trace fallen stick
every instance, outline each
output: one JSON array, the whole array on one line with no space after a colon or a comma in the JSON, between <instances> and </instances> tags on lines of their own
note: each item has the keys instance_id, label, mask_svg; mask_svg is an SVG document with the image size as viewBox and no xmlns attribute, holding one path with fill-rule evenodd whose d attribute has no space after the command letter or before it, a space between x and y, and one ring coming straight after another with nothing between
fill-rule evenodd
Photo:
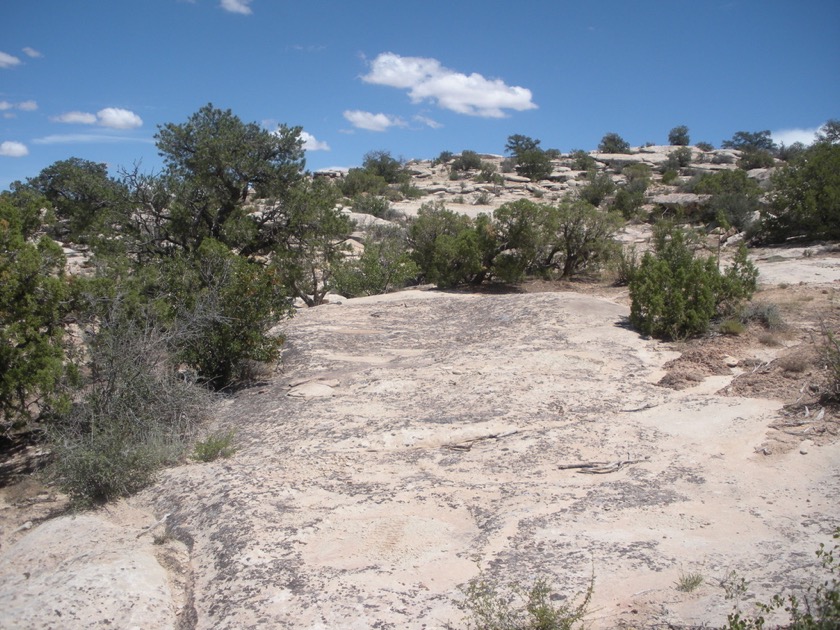
<instances>
[{"instance_id":1,"label":"fallen stick","mask_svg":"<svg viewBox=\"0 0 840 630\"><path fill-rule=\"evenodd\" d=\"M558 466L560 470L573 469L578 469L577 472L584 474L606 474L616 472L628 465L647 462L651 458L647 457L634 460L620 460L613 462L593 462L573 464L562 464Z\"/></svg>"},{"instance_id":2,"label":"fallen stick","mask_svg":"<svg viewBox=\"0 0 840 630\"><path fill-rule=\"evenodd\" d=\"M506 431L507 432L496 433L469 439L455 443L448 443L441 446L441 448L447 448L452 450L465 451L469 451L476 442L491 439L498 439L518 433L518 429Z\"/></svg>"},{"instance_id":3,"label":"fallen stick","mask_svg":"<svg viewBox=\"0 0 840 630\"><path fill-rule=\"evenodd\" d=\"M659 404L649 403L640 407L631 409L622 409L619 411L626 413L631 413L638 412L659 406L657 405Z\"/></svg>"}]
</instances>

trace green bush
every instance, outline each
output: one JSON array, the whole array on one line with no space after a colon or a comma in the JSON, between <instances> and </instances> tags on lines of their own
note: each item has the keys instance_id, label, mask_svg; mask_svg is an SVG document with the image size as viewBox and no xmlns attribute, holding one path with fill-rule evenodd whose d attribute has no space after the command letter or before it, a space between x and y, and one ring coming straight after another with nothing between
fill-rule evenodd
<instances>
[{"instance_id":1,"label":"green bush","mask_svg":"<svg viewBox=\"0 0 840 630\"><path fill-rule=\"evenodd\" d=\"M742 170L728 170L710 174L705 174L691 180L686 186L686 190L699 194L707 194L712 196L706 205L704 214L698 218L707 223L722 222L742 230L748 229L761 207L760 202L761 190L758 184Z\"/></svg>"},{"instance_id":2,"label":"green bush","mask_svg":"<svg viewBox=\"0 0 840 630\"><path fill-rule=\"evenodd\" d=\"M593 157L583 150L573 150L570 155L572 159L572 165L574 169L588 172L596 168L597 162Z\"/></svg>"},{"instance_id":3,"label":"green bush","mask_svg":"<svg viewBox=\"0 0 840 630\"><path fill-rule=\"evenodd\" d=\"M330 289L349 298L386 293L400 289L417 277L419 270L416 263L412 260L405 234L398 228L375 228L370 230L364 244L365 250L358 259L345 259L334 274Z\"/></svg>"},{"instance_id":4,"label":"green bush","mask_svg":"<svg viewBox=\"0 0 840 630\"><path fill-rule=\"evenodd\" d=\"M695 145L696 148L700 150L705 152L709 152L714 150L714 146L710 143L706 142L697 142Z\"/></svg>"},{"instance_id":5,"label":"green bush","mask_svg":"<svg viewBox=\"0 0 840 630\"><path fill-rule=\"evenodd\" d=\"M828 550L823 543L815 553L820 562L824 577L808 586L806 592L798 594L780 592L773 596L770 603L756 603L758 614L753 617L745 616L737 609L728 615L726 629L731 630L763 630L767 623L765 616L782 610L787 616L787 622L782 627L794 630L832 630L840 627L840 564L834 554L840 554L840 544L836 543ZM840 529L836 529L833 535L834 540L840 539Z\"/></svg>"},{"instance_id":6,"label":"green bush","mask_svg":"<svg viewBox=\"0 0 840 630\"><path fill-rule=\"evenodd\" d=\"M421 277L443 288L474 280L481 271L482 256L472 220L464 215L460 215L446 209L444 203L428 203L421 206L416 217L409 223L408 240L412 248L412 257L420 272Z\"/></svg>"},{"instance_id":7,"label":"green bush","mask_svg":"<svg viewBox=\"0 0 840 630\"><path fill-rule=\"evenodd\" d=\"M364 193L353 198L352 203L353 212L368 214L380 218L386 218L390 215L391 205L387 198Z\"/></svg>"},{"instance_id":8,"label":"green bush","mask_svg":"<svg viewBox=\"0 0 840 630\"><path fill-rule=\"evenodd\" d=\"M474 151L469 150L465 150L453 160L450 166L451 170L458 172L463 172L471 170L477 170L482 168L482 162L479 154Z\"/></svg>"},{"instance_id":9,"label":"green bush","mask_svg":"<svg viewBox=\"0 0 840 630\"><path fill-rule=\"evenodd\" d=\"M580 198L593 206L597 207L611 194L615 191L616 186L609 174L603 172L599 172L592 170L587 175L587 184L577 190Z\"/></svg>"},{"instance_id":10,"label":"green bush","mask_svg":"<svg viewBox=\"0 0 840 630\"><path fill-rule=\"evenodd\" d=\"M65 351L63 337L62 320L69 310L70 287L64 273L65 260L61 248L49 238L43 237L35 244L25 239L25 218L6 196L0 199L0 340L0 418L3 422L0 428L21 424L62 404L59 386L65 374Z\"/></svg>"},{"instance_id":11,"label":"green bush","mask_svg":"<svg viewBox=\"0 0 840 630\"><path fill-rule=\"evenodd\" d=\"M363 194L368 194L376 196L384 195L388 188L388 183L382 176L364 169L356 168L351 168L338 185L341 192L345 197L353 199Z\"/></svg>"},{"instance_id":12,"label":"green bush","mask_svg":"<svg viewBox=\"0 0 840 630\"><path fill-rule=\"evenodd\" d=\"M364 157L362 168L369 173L382 178L389 184L397 184L406 182L410 180L410 175L405 166L404 162L391 156L390 152L382 150L368 152Z\"/></svg>"},{"instance_id":13,"label":"green bush","mask_svg":"<svg viewBox=\"0 0 840 630\"><path fill-rule=\"evenodd\" d=\"M503 586L480 575L468 583L462 590L464 598L460 605L467 612L464 622L466 628L477 630L568 630L585 627L584 618L588 612L594 588L594 578L579 602L567 600L564 604L555 602L562 598L555 597L547 579L538 577L529 588L524 588L516 584Z\"/></svg>"},{"instance_id":14,"label":"green bush","mask_svg":"<svg viewBox=\"0 0 840 630\"><path fill-rule=\"evenodd\" d=\"M175 301L170 310L183 332L176 341L178 355L182 361L196 370L204 383L217 390L245 381L251 361L270 362L278 359L282 338L268 335L268 330L291 312L288 296L275 267L265 267L233 254L224 245L207 238L193 259L176 259L164 269Z\"/></svg>"},{"instance_id":15,"label":"green bush","mask_svg":"<svg viewBox=\"0 0 840 630\"><path fill-rule=\"evenodd\" d=\"M698 259L687 245L684 233L680 230L665 227L657 234L655 252L645 254L630 284L631 309L630 324L645 335L667 339L680 339L704 333L720 308L730 313L737 303L750 298L755 289L757 272L746 257L746 248L741 249L733 265L722 275L713 257Z\"/></svg>"},{"instance_id":16,"label":"green bush","mask_svg":"<svg viewBox=\"0 0 840 630\"><path fill-rule=\"evenodd\" d=\"M840 239L840 145L819 141L791 163L778 171L772 178L771 201L770 208L763 213L762 224L763 233L770 241L780 241L796 237L811 239Z\"/></svg>"},{"instance_id":17,"label":"green bush","mask_svg":"<svg viewBox=\"0 0 840 630\"><path fill-rule=\"evenodd\" d=\"M773 154L768 151L752 149L743 151L738 162L738 167L744 170L749 170L761 168L772 168L775 164L775 160Z\"/></svg>"},{"instance_id":18,"label":"green bush","mask_svg":"<svg viewBox=\"0 0 840 630\"><path fill-rule=\"evenodd\" d=\"M217 432L209 435L195 444L193 451L193 459L206 463L214 461L220 458L229 458L236 452L235 439L235 432L231 430L226 432Z\"/></svg>"},{"instance_id":19,"label":"green bush","mask_svg":"<svg viewBox=\"0 0 840 630\"><path fill-rule=\"evenodd\" d=\"M688 146L683 146L677 149L676 149L670 153L665 165L665 170L675 170L689 166L692 159L692 151Z\"/></svg>"},{"instance_id":20,"label":"green bush","mask_svg":"<svg viewBox=\"0 0 840 630\"><path fill-rule=\"evenodd\" d=\"M630 144L622 138L618 133L611 132L604 135L599 144L598 151L602 153L606 153L623 154L630 153Z\"/></svg>"},{"instance_id":21,"label":"green bush","mask_svg":"<svg viewBox=\"0 0 840 630\"><path fill-rule=\"evenodd\" d=\"M87 326L85 378L76 401L68 411L55 418L47 428L56 457L53 472L58 483L76 505L87 506L130 494L151 483L158 469L180 458L196 427L205 419L210 401L205 390L179 375L171 350L181 332L161 325L153 305L137 305L135 295L120 292L120 287L110 284L109 291L86 295L90 316L95 324Z\"/></svg>"},{"instance_id":22,"label":"green bush","mask_svg":"<svg viewBox=\"0 0 840 630\"><path fill-rule=\"evenodd\" d=\"M545 151L538 149L534 149L521 152L516 157L517 162L516 167L516 171L518 175L529 178L532 181L537 181L548 178L551 174L553 169L551 159Z\"/></svg>"},{"instance_id":23,"label":"green bush","mask_svg":"<svg viewBox=\"0 0 840 630\"><path fill-rule=\"evenodd\" d=\"M690 144L690 140L688 127L684 125L673 127L669 133L668 138L669 144L672 146L686 146Z\"/></svg>"}]
</instances>

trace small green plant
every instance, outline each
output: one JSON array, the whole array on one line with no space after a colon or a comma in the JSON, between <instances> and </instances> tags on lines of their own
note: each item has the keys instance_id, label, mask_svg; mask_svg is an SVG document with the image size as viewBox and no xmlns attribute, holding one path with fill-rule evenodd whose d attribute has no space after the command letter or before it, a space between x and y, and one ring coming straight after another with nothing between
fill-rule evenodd
<instances>
[{"instance_id":1,"label":"small green plant","mask_svg":"<svg viewBox=\"0 0 840 630\"><path fill-rule=\"evenodd\" d=\"M550 584L544 577L537 578L531 586L526 588L516 584L510 584L504 587L488 579L482 574L468 583L462 590L465 598L461 605L467 614L464 620L465 628L477 630L570 630L577 627L583 628L583 621L592 597L594 586L594 576L580 601L563 604L554 603Z\"/></svg>"},{"instance_id":2,"label":"small green plant","mask_svg":"<svg viewBox=\"0 0 840 630\"><path fill-rule=\"evenodd\" d=\"M714 146L710 143L706 142L702 141L704 142L697 142L695 145L696 148L700 150L705 152L709 152L714 150Z\"/></svg>"},{"instance_id":3,"label":"small green plant","mask_svg":"<svg viewBox=\"0 0 840 630\"><path fill-rule=\"evenodd\" d=\"M678 171L670 169L663 172L661 179L662 183L666 185L671 185L677 180L678 176Z\"/></svg>"},{"instance_id":4,"label":"small green plant","mask_svg":"<svg viewBox=\"0 0 840 630\"><path fill-rule=\"evenodd\" d=\"M704 583L704 576L698 572L690 572L688 573L681 573L675 585L678 591L688 593L692 592L698 588Z\"/></svg>"},{"instance_id":5,"label":"small green plant","mask_svg":"<svg viewBox=\"0 0 840 630\"><path fill-rule=\"evenodd\" d=\"M489 205L491 200L489 193L483 190L476 198L473 205Z\"/></svg>"},{"instance_id":6,"label":"small green plant","mask_svg":"<svg viewBox=\"0 0 840 630\"><path fill-rule=\"evenodd\" d=\"M737 596L735 609L728 616L727 630L763 630L767 623L766 616L782 611L788 616L789 622L777 627L782 627L799 630L828 630L840 627L840 563L835 555L840 556L840 544L835 542L832 548L828 550L822 542L815 553L825 574L822 578L818 578L807 587L804 593L778 593L772 597L770 603L756 603L757 615L753 617L742 615L737 602L746 590L746 583L742 578L740 582L734 581ZM840 527L832 534L835 541L840 539Z\"/></svg>"},{"instance_id":7,"label":"small green plant","mask_svg":"<svg viewBox=\"0 0 840 630\"><path fill-rule=\"evenodd\" d=\"M622 138L618 133L611 132L604 135L598 147L598 151L602 153L625 154L630 153L630 144Z\"/></svg>"},{"instance_id":8,"label":"small green plant","mask_svg":"<svg viewBox=\"0 0 840 630\"><path fill-rule=\"evenodd\" d=\"M204 440L198 441L195 445L193 455L194 459L205 463L214 461L220 458L228 458L234 454L236 450L235 441L235 432L231 430L226 432L218 432L208 435Z\"/></svg>"},{"instance_id":9,"label":"small green plant","mask_svg":"<svg viewBox=\"0 0 840 630\"><path fill-rule=\"evenodd\" d=\"M745 326L739 319L730 318L721 322L718 329L721 334L735 336L743 334L747 328Z\"/></svg>"},{"instance_id":10,"label":"small green plant","mask_svg":"<svg viewBox=\"0 0 840 630\"><path fill-rule=\"evenodd\" d=\"M626 286L632 281L639 265L639 257L635 244L623 247L618 251L615 258L616 284L620 286Z\"/></svg>"},{"instance_id":11,"label":"small green plant","mask_svg":"<svg viewBox=\"0 0 840 630\"><path fill-rule=\"evenodd\" d=\"M741 321L745 323L752 322L757 322L769 331L777 331L785 328L785 324L777 305L776 304L760 302L751 302L742 309L740 316Z\"/></svg>"}]
</instances>

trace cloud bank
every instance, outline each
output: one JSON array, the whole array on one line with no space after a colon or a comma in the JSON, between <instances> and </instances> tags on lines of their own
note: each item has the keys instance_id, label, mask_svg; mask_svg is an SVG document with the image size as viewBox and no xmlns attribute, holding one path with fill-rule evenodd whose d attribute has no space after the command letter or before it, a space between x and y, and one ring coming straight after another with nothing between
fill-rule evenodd
<instances>
[{"instance_id":1,"label":"cloud bank","mask_svg":"<svg viewBox=\"0 0 840 630\"><path fill-rule=\"evenodd\" d=\"M132 111L120 108L105 108L94 114L86 112L74 111L64 113L58 116L51 117L50 120L54 122L76 124L98 125L104 127L114 129L133 129L142 126L143 122L141 118Z\"/></svg>"},{"instance_id":2,"label":"cloud bank","mask_svg":"<svg viewBox=\"0 0 840 630\"><path fill-rule=\"evenodd\" d=\"M360 110L348 110L343 112L344 118L350 122L354 127L365 130L381 132L385 131L391 127L406 127L405 121L398 117L389 115L382 113L373 113Z\"/></svg>"},{"instance_id":3,"label":"cloud bank","mask_svg":"<svg viewBox=\"0 0 840 630\"><path fill-rule=\"evenodd\" d=\"M28 155L29 152L27 147L22 143L14 141L3 141L0 145L0 156L11 157L22 157Z\"/></svg>"},{"instance_id":4,"label":"cloud bank","mask_svg":"<svg viewBox=\"0 0 840 630\"><path fill-rule=\"evenodd\" d=\"M31 58L38 58L43 57L41 52L33 48L27 46L22 49L27 56Z\"/></svg>"},{"instance_id":5,"label":"cloud bank","mask_svg":"<svg viewBox=\"0 0 840 630\"><path fill-rule=\"evenodd\" d=\"M405 57L389 52L378 55L370 64L370 72L361 78L367 83L407 90L413 103L429 101L444 109L467 115L490 118L502 118L508 115L505 110L523 111L537 108L529 89L517 86L509 86L499 79L488 79L476 72L468 75L446 68L435 58Z\"/></svg>"}]
</instances>

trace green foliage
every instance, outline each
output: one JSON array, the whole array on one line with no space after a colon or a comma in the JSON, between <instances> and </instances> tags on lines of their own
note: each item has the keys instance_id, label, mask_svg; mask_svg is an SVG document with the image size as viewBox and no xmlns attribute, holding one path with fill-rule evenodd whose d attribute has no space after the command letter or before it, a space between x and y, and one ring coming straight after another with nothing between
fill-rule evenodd
<instances>
[{"instance_id":1,"label":"green foliage","mask_svg":"<svg viewBox=\"0 0 840 630\"><path fill-rule=\"evenodd\" d=\"M275 251L272 267L293 296L301 298L308 306L316 306L323 303L334 272L343 259L347 248L346 242L352 231L353 225L349 218L336 208L337 192L329 182L318 180L295 187L285 205L286 213L280 243Z\"/></svg>"},{"instance_id":2,"label":"green foliage","mask_svg":"<svg viewBox=\"0 0 840 630\"><path fill-rule=\"evenodd\" d=\"M539 149L525 150L517 155L517 160L516 171L520 176L527 177L532 181L537 181L548 178L551 174L553 169L551 159L547 153Z\"/></svg>"},{"instance_id":3,"label":"green foliage","mask_svg":"<svg viewBox=\"0 0 840 630\"><path fill-rule=\"evenodd\" d=\"M710 143L706 142L697 142L695 145L696 148L700 150L705 152L709 152L714 150L714 146Z\"/></svg>"},{"instance_id":4,"label":"green foliage","mask_svg":"<svg viewBox=\"0 0 840 630\"><path fill-rule=\"evenodd\" d=\"M363 194L367 194L375 196L383 196L388 189L388 184L384 177L364 169L356 168L351 168L342 179L339 185L340 192L346 197L354 199Z\"/></svg>"},{"instance_id":5,"label":"green foliage","mask_svg":"<svg viewBox=\"0 0 840 630\"><path fill-rule=\"evenodd\" d=\"M794 593L778 593L772 597L770 603L756 603L758 613L755 617L742 616L738 608L728 615L727 630L763 630L767 625L766 615L774 614L778 611L784 611L788 620L783 627L795 630L832 630L840 626L840 564L835 554L840 555L840 544L835 543L829 551L822 543L816 553L825 577L821 580L808 586L806 592L798 595ZM836 529L833 535L834 540L840 539L840 529Z\"/></svg>"},{"instance_id":6,"label":"green foliage","mask_svg":"<svg viewBox=\"0 0 840 630\"><path fill-rule=\"evenodd\" d=\"M669 154L668 159L665 164L665 170L675 170L689 166L692 159L692 150L686 146L681 146L680 148L676 149Z\"/></svg>"},{"instance_id":7,"label":"green foliage","mask_svg":"<svg viewBox=\"0 0 840 630\"><path fill-rule=\"evenodd\" d=\"M332 280L331 290L348 297L355 297L380 294L400 289L419 274L418 265L413 261L405 235L400 228L392 227L371 229L364 243L365 250L358 259L346 259L338 266Z\"/></svg>"},{"instance_id":8,"label":"green foliage","mask_svg":"<svg viewBox=\"0 0 840 630\"><path fill-rule=\"evenodd\" d=\"M409 227L408 239L412 249L412 256L420 271L422 277L442 288L452 287L462 283L475 281L482 269L478 238L473 228L473 222L467 217L447 210L441 202L436 204L423 204Z\"/></svg>"},{"instance_id":9,"label":"green foliage","mask_svg":"<svg viewBox=\"0 0 840 630\"><path fill-rule=\"evenodd\" d=\"M618 133L610 132L603 136L599 144L598 149L599 152L604 153L623 154L630 153L630 145Z\"/></svg>"},{"instance_id":10,"label":"green foliage","mask_svg":"<svg viewBox=\"0 0 840 630\"><path fill-rule=\"evenodd\" d=\"M619 286L627 286L634 278L639 265L639 259L636 245L632 244L619 248L614 260L614 264L616 276L615 284Z\"/></svg>"},{"instance_id":11,"label":"green foliage","mask_svg":"<svg viewBox=\"0 0 840 630\"><path fill-rule=\"evenodd\" d=\"M672 146L686 146L690 144L689 130L687 126L681 125L670 130L668 137L669 144Z\"/></svg>"},{"instance_id":12,"label":"green foliage","mask_svg":"<svg viewBox=\"0 0 840 630\"><path fill-rule=\"evenodd\" d=\"M235 432L231 430L226 432L217 432L209 435L195 444L192 455L195 460L206 463L214 461L220 458L226 459L232 456L236 452L235 439Z\"/></svg>"},{"instance_id":13,"label":"green foliage","mask_svg":"<svg viewBox=\"0 0 840 630\"><path fill-rule=\"evenodd\" d=\"M745 323L750 322L756 322L760 324L765 328L772 331L784 329L786 325L784 321L777 305L771 303L755 302L750 302L741 310L740 317L741 321Z\"/></svg>"},{"instance_id":14,"label":"green foliage","mask_svg":"<svg viewBox=\"0 0 840 630\"><path fill-rule=\"evenodd\" d=\"M676 584L676 589L679 591L688 593L692 592L701 586L704 581L702 574L695 572L691 572L687 573L681 573L681 574Z\"/></svg>"},{"instance_id":15,"label":"green foliage","mask_svg":"<svg viewBox=\"0 0 840 630\"><path fill-rule=\"evenodd\" d=\"M775 160L773 154L769 151L757 149L748 149L743 151L738 162L738 167L744 170L749 170L761 168L769 168L775 166Z\"/></svg>"},{"instance_id":16,"label":"green foliage","mask_svg":"<svg viewBox=\"0 0 840 630\"><path fill-rule=\"evenodd\" d=\"M746 248L741 249L733 264L725 274L721 274L713 258L697 259L687 244L683 231L665 227L656 236L655 254L645 254L630 284L631 309L630 324L644 334L665 339L679 339L704 333L720 308L731 311L738 302L748 299L754 293L757 271L747 259Z\"/></svg>"},{"instance_id":17,"label":"green foliage","mask_svg":"<svg viewBox=\"0 0 840 630\"><path fill-rule=\"evenodd\" d=\"M728 170L717 172L713 174L705 174L693 179L686 187L690 192L712 195L705 207L705 213L699 218L707 223L716 222L720 224L721 220L727 224L742 230L749 228L754 217L761 207L759 200L761 193L759 185L742 170Z\"/></svg>"},{"instance_id":18,"label":"green foliage","mask_svg":"<svg viewBox=\"0 0 840 630\"><path fill-rule=\"evenodd\" d=\"M172 296L169 300L169 317L177 320L174 325L181 329L181 333L174 343L179 359L196 370L202 382L214 389L221 389L246 380L250 361L269 362L277 359L283 339L266 334L277 321L290 313L288 298L279 273L274 267L265 267L236 255L218 241L207 239L191 258L177 258L167 262L164 269L164 277Z\"/></svg>"},{"instance_id":19,"label":"green foliage","mask_svg":"<svg viewBox=\"0 0 840 630\"><path fill-rule=\"evenodd\" d=\"M246 218L242 207L253 188L257 198L281 199L293 185L301 180L304 161L300 127L281 126L272 133L253 123L245 124L229 110L218 110L208 103L182 124L164 124L155 136L158 149L167 167L168 187L174 197L170 210L172 217L167 226L167 238L190 250L197 250L204 238L212 238L233 247L246 248L249 253L271 245L258 237L259 232L270 224L270 216L250 230L237 226L231 229L231 222L247 223L254 220Z\"/></svg>"},{"instance_id":20,"label":"green foliage","mask_svg":"<svg viewBox=\"0 0 840 630\"><path fill-rule=\"evenodd\" d=\"M768 129L763 131L755 132L738 131L734 134L731 139L722 141L721 147L725 149L734 149L742 151L757 150L766 151L772 153L777 148Z\"/></svg>"},{"instance_id":21,"label":"green foliage","mask_svg":"<svg viewBox=\"0 0 840 630\"><path fill-rule=\"evenodd\" d=\"M821 143L836 144L840 143L840 119L830 119L819 128L817 135L817 141Z\"/></svg>"},{"instance_id":22,"label":"green foliage","mask_svg":"<svg viewBox=\"0 0 840 630\"><path fill-rule=\"evenodd\" d=\"M463 172L471 170L477 170L482 168L482 162L479 154L474 151L468 150L464 150L460 155L453 159L450 166L451 170L458 172Z\"/></svg>"},{"instance_id":23,"label":"green foliage","mask_svg":"<svg viewBox=\"0 0 840 630\"><path fill-rule=\"evenodd\" d=\"M47 428L57 459L53 472L60 486L77 506L87 506L129 494L151 483L158 468L180 458L194 429L206 416L209 401L205 391L179 376L169 350L175 334L161 326L154 311L146 306L138 307L133 298L112 285L116 292L86 295L95 315L96 326L87 326L87 349L86 378L77 401L70 410L54 420Z\"/></svg>"},{"instance_id":24,"label":"green foliage","mask_svg":"<svg viewBox=\"0 0 840 630\"><path fill-rule=\"evenodd\" d=\"M445 150L440 153L436 159L432 160L432 167L440 164L446 164L452 160L455 155L450 151Z\"/></svg>"},{"instance_id":25,"label":"green foliage","mask_svg":"<svg viewBox=\"0 0 840 630\"><path fill-rule=\"evenodd\" d=\"M539 146L541 141L521 134L515 134L508 137L505 147L505 152L517 159L523 152L529 151L540 150Z\"/></svg>"},{"instance_id":26,"label":"green foliage","mask_svg":"<svg viewBox=\"0 0 840 630\"><path fill-rule=\"evenodd\" d=\"M389 184L399 184L410 180L410 175L407 170L403 161L392 157L389 151L378 150L369 152L363 157L363 169L369 173L382 177Z\"/></svg>"},{"instance_id":27,"label":"green foliage","mask_svg":"<svg viewBox=\"0 0 840 630\"><path fill-rule=\"evenodd\" d=\"M743 334L746 330L745 325L738 319L730 318L721 322L717 330L722 334L735 336Z\"/></svg>"},{"instance_id":28,"label":"green foliage","mask_svg":"<svg viewBox=\"0 0 840 630\"><path fill-rule=\"evenodd\" d=\"M621 214L625 219L631 219L637 216L638 212L644 204L645 199L644 192L631 190L629 187L622 187L616 193L611 206L611 209Z\"/></svg>"},{"instance_id":29,"label":"green foliage","mask_svg":"<svg viewBox=\"0 0 840 630\"><path fill-rule=\"evenodd\" d=\"M107 165L76 158L56 162L43 170L37 177L28 180L27 187L41 195L53 209L56 221L51 224L51 234L63 240L79 243L95 244L102 232L108 232L125 218L126 212L127 188L108 176Z\"/></svg>"},{"instance_id":30,"label":"green foliage","mask_svg":"<svg viewBox=\"0 0 840 630\"><path fill-rule=\"evenodd\" d=\"M577 170L590 172L596 168L597 162L593 157L583 150L574 150L570 153L572 160L572 166Z\"/></svg>"},{"instance_id":31,"label":"green foliage","mask_svg":"<svg viewBox=\"0 0 840 630\"><path fill-rule=\"evenodd\" d=\"M0 199L0 340L0 417L6 425L24 422L34 415L61 404L58 387L65 373L62 320L68 311L69 286L64 274L65 261L61 248L49 238L43 237L36 244L25 240L25 217L5 196Z\"/></svg>"},{"instance_id":32,"label":"green foliage","mask_svg":"<svg viewBox=\"0 0 840 630\"><path fill-rule=\"evenodd\" d=\"M578 200L566 200L557 206L556 244L559 249L556 259L562 278L569 278L585 270L590 270L609 258L613 249L612 237L622 222L621 216L614 212L605 212L584 201Z\"/></svg>"},{"instance_id":33,"label":"green foliage","mask_svg":"<svg viewBox=\"0 0 840 630\"><path fill-rule=\"evenodd\" d=\"M567 630L584 627L583 620L587 613L594 589L594 578L579 602L569 601L563 604L556 604L549 582L544 578L537 578L530 587L524 588L516 584L503 586L480 575L468 583L463 589L464 600L460 605L467 612L464 622L466 628L477 630Z\"/></svg>"},{"instance_id":34,"label":"green foliage","mask_svg":"<svg viewBox=\"0 0 840 630\"><path fill-rule=\"evenodd\" d=\"M609 174L592 170L587 175L587 184L579 189L580 198L593 206L597 207L611 194L615 191L616 186Z\"/></svg>"},{"instance_id":35,"label":"green foliage","mask_svg":"<svg viewBox=\"0 0 840 630\"><path fill-rule=\"evenodd\" d=\"M670 185L674 183L678 179L679 175L678 170L670 169L666 169L662 174L661 178L661 182L666 185Z\"/></svg>"},{"instance_id":36,"label":"green foliage","mask_svg":"<svg viewBox=\"0 0 840 630\"><path fill-rule=\"evenodd\" d=\"M789 165L779 170L772 178L771 207L763 216L763 230L770 241L782 241L788 238L799 237L810 239L840 239L840 144L819 142L809 148Z\"/></svg>"},{"instance_id":37,"label":"green foliage","mask_svg":"<svg viewBox=\"0 0 840 630\"><path fill-rule=\"evenodd\" d=\"M380 218L385 218L390 215L391 205L387 198L366 193L362 193L353 198L352 203L353 212L368 214Z\"/></svg>"}]
</instances>

